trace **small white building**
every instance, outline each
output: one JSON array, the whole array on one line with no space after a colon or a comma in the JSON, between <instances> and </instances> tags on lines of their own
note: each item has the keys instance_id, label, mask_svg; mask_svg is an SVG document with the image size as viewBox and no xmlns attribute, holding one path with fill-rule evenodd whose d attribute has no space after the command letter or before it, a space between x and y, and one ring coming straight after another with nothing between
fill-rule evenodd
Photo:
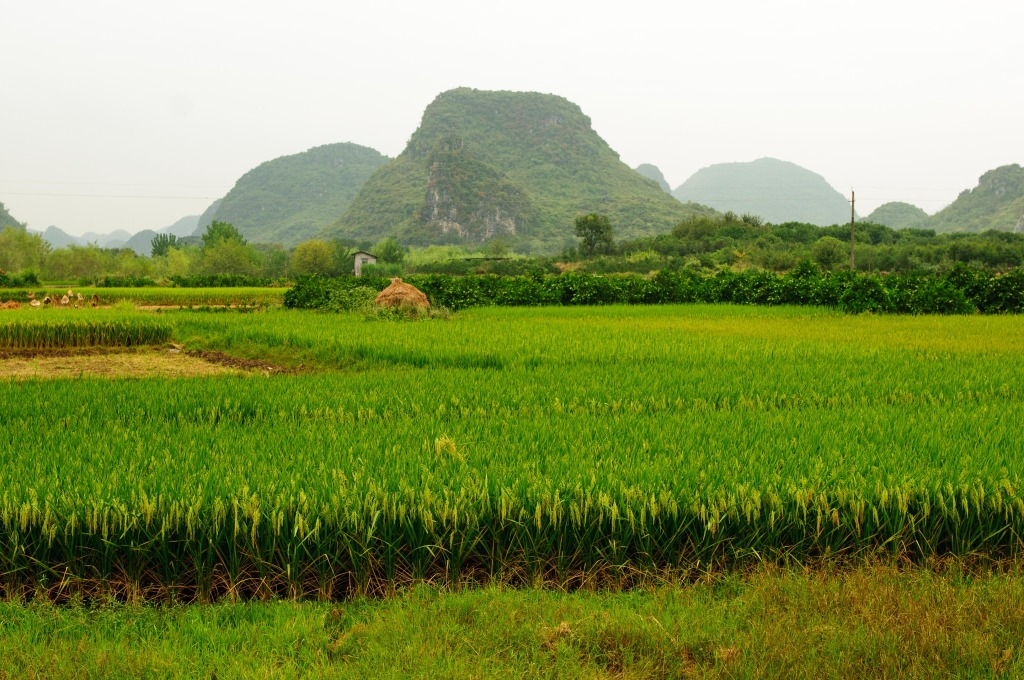
<instances>
[{"instance_id":1,"label":"small white building","mask_svg":"<svg viewBox=\"0 0 1024 680\"><path fill-rule=\"evenodd\" d=\"M370 253L363 251L357 251L354 255L354 276L358 277L361 276L363 264L377 264L377 257Z\"/></svg>"}]
</instances>

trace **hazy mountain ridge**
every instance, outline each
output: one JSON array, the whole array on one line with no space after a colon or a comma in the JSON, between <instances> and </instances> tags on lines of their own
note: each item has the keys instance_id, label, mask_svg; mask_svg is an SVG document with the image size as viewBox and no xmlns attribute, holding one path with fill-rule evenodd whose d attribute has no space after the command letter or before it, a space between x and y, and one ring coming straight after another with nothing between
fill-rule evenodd
<instances>
[{"instance_id":1,"label":"hazy mountain ridge","mask_svg":"<svg viewBox=\"0 0 1024 680\"><path fill-rule=\"evenodd\" d=\"M771 158L762 158L749 162L725 163L717 164L701 169L673 191L672 195L682 201L692 201L708 205L720 211L730 211L740 214L748 213L759 216L772 223L799 222L826 226L850 221L850 202L820 175L793 163Z\"/></svg>"},{"instance_id":2,"label":"hazy mountain ridge","mask_svg":"<svg viewBox=\"0 0 1024 680\"><path fill-rule=\"evenodd\" d=\"M638 166L634 169L641 175L656 182L662 190L667 193L671 193L671 188L660 169L656 165L644 163Z\"/></svg>"},{"instance_id":3,"label":"hazy mountain ridge","mask_svg":"<svg viewBox=\"0 0 1024 680\"><path fill-rule=\"evenodd\" d=\"M607 213L621 238L668 231L672 225L691 214L713 212L705 207L681 205L621 161L617 153L591 128L590 119L573 103L556 95L461 88L440 94L425 110L421 122L402 154L372 175L329 235L370 240L393 234L406 243L479 242L501 236L541 249L552 249L573 238L574 218L582 212Z\"/></svg>"},{"instance_id":4,"label":"hazy mountain ridge","mask_svg":"<svg viewBox=\"0 0 1024 680\"><path fill-rule=\"evenodd\" d=\"M869 214L863 221L884 225L894 229L919 228L927 228L930 217L923 209L909 203L896 201L883 204Z\"/></svg>"},{"instance_id":5,"label":"hazy mountain ridge","mask_svg":"<svg viewBox=\"0 0 1024 680\"><path fill-rule=\"evenodd\" d=\"M181 218L172 224L159 230L158 233L165 234L170 234L180 238L187 237L193 234L200 218L199 214Z\"/></svg>"},{"instance_id":6,"label":"hazy mountain ridge","mask_svg":"<svg viewBox=\"0 0 1024 680\"><path fill-rule=\"evenodd\" d=\"M87 246L93 244L101 248L110 249L130 248L140 255L151 255L151 240L158 234L173 234L181 238L190 234L198 220L199 216L185 216L173 224L156 231L148 228L132 234L124 229L108 233L87 232L79 237L73 236L52 225L42 232L28 230L32 233L41 233L44 240L54 249L64 248L70 246Z\"/></svg>"},{"instance_id":7,"label":"hazy mountain ridge","mask_svg":"<svg viewBox=\"0 0 1024 680\"><path fill-rule=\"evenodd\" d=\"M1016 163L991 170L981 176L975 189L965 189L953 203L931 217L926 226L940 232L983 231L989 229L1001 231L1013 231L1024 218L1024 169Z\"/></svg>"},{"instance_id":8,"label":"hazy mountain ridge","mask_svg":"<svg viewBox=\"0 0 1024 680\"><path fill-rule=\"evenodd\" d=\"M277 243L290 247L313 237L340 217L367 179L389 159L373 149L350 143L339 143L315 147L303 152L266 161L243 175L229 192L202 215L197 222L195 231L202 233L213 220L231 223L251 242Z\"/></svg>"}]
</instances>

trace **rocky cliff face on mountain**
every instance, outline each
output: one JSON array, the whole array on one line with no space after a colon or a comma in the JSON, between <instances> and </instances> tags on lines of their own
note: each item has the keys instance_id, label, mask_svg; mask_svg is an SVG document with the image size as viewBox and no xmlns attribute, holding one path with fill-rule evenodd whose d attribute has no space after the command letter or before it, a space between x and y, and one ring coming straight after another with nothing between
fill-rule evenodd
<instances>
[{"instance_id":1,"label":"rocky cliff face on mountain","mask_svg":"<svg viewBox=\"0 0 1024 680\"><path fill-rule=\"evenodd\" d=\"M590 121L575 104L554 95L514 92L491 92L462 88L440 94L425 110L420 127L414 132L403 153L372 175L340 220L325 235L366 241L392 235L410 244L483 242L496 237L509 238L526 250L551 250L573 240L575 216L594 211L608 215L621 238L663 232L690 214L713 212L703 206L682 205L622 162L615 151L592 129Z\"/></svg>"},{"instance_id":2,"label":"rocky cliff face on mountain","mask_svg":"<svg viewBox=\"0 0 1024 680\"><path fill-rule=\"evenodd\" d=\"M964 190L954 202L930 218L927 226L941 232L983 231L987 230L1014 231L1018 225L1024 226L1024 169L1016 163L994 169L982 175L975 189Z\"/></svg>"}]
</instances>

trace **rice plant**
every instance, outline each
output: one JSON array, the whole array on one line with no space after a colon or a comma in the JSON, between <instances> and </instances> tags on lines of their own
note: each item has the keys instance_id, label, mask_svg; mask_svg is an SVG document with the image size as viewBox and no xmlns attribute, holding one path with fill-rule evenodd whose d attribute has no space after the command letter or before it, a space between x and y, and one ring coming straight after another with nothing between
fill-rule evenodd
<instances>
[{"instance_id":1,"label":"rice plant","mask_svg":"<svg viewBox=\"0 0 1024 680\"><path fill-rule=\"evenodd\" d=\"M595 583L628 584L653 575L722 568L763 560L803 561L838 555L886 554L913 561L943 555L1021 558L1024 529L1024 366L1024 323L1012 317L955 319L847 317L827 313L709 307L478 310L445 320L403 325L364 321L363 317L284 311L247 315L162 314L177 340L240 352L291 352L320 371L272 378L33 381L0 384L0 583L8 593L97 591L183 599L285 596L339 598L354 592L379 592L416 580L546 582L572 587Z\"/></svg>"},{"instance_id":2,"label":"rice plant","mask_svg":"<svg viewBox=\"0 0 1024 680\"><path fill-rule=\"evenodd\" d=\"M107 346L112 347L126 347L164 343L170 339L172 330L170 325L151 319L132 318L119 320L49 319L42 321L30 320L0 321L0 348L13 349L47 349Z\"/></svg>"}]
</instances>

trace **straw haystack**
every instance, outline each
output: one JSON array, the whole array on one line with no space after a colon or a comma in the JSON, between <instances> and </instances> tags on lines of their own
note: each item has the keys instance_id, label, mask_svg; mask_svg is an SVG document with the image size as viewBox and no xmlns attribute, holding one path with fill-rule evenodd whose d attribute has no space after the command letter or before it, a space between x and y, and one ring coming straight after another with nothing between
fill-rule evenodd
<instances>
[{"instance_id":1,"label":"straw haystack","mask_svg":"<svg viewBox=\"0 0 1024 680\"><path fill-rule=\"evenodd\" d=\"M403 282L400 278L396 277L391 279L390 285L380 292L375 299L375 305L382 307L429 307L430 304L425 294L412 285Z\"/></svg>"}]
</instances>

